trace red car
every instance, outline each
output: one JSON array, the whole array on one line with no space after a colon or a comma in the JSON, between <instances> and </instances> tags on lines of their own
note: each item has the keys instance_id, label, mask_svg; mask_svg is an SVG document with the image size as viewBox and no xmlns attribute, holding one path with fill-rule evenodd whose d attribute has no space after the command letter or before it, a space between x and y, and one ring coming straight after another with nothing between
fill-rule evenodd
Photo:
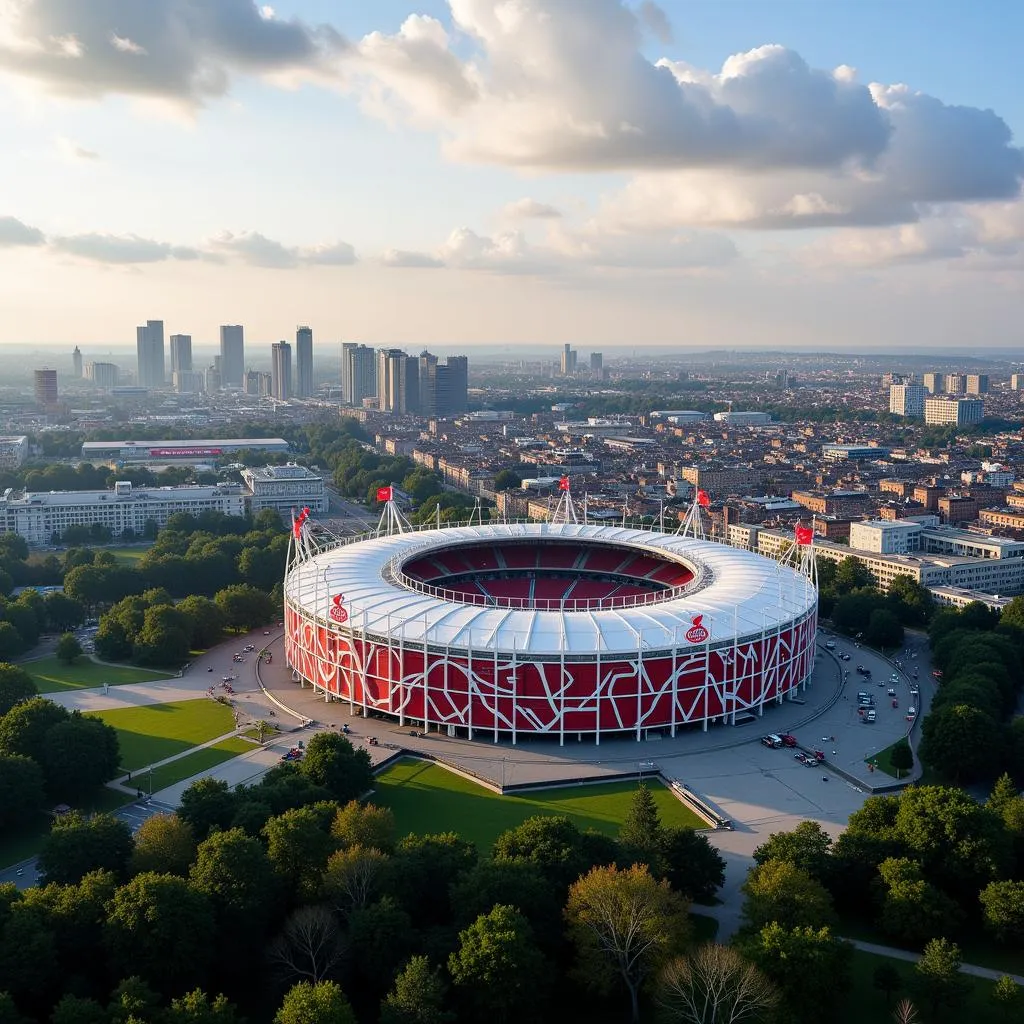
<instances>
[{"instance_id":1,"label":"red car","mask_svg":"<svg viewBox=\"0 0 1024 1024\"><path fill-rule=\"evenodd\" d=\"M784 746L789 747L795 747L799 744L797 738L791 734L783 734L781 737Z\"/></svg>"}]
</instances>

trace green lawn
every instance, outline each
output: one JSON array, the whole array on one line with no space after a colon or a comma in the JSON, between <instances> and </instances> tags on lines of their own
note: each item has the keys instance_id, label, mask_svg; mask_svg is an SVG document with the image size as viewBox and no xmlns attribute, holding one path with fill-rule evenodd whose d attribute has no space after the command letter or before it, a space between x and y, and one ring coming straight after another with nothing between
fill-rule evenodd
<instances>
[{"instance_id":1,"label":"green lawn","mask_svg":"<svg viewBox=\"0 0 1024 1024\"><path fill-rule=\"evenodd\" d=\"M372 802L393 810L400 834L456 831L483 850L489 849L498 835L534 815L566 815L582 829L591 828L610 835L616 835L637 785L634 781L557 788L501 796L436 764L405 758L378 775ZM663 821L667 825L705 827L705 823L672 795L666 787L656 782L650 784Z\"/></svg>"},{"instance_id":2,"label":"green lawn","mask_svg":"<svg viewBox=\"0 0 1024 1024\"><path fill-rule=\"evenodd\" d=\"M232 731L234 727L233 711L229 706L204 698L129 708L121 708L89 713L117 729L121 755L121 766L126 771L134 771Z\"/></svg>"},{"instance_id":3,"label":"green lawn","mask_svg":"<svg viewBox=\"0 0 1024 1024\"><path fill-rule=\"evenodd\" d=\"M874 972L882 963L894 966L903 978L903 988L893 996L893 1004L903 998L913 998L908 984L915 971L914 964L861 951L854 950L852 966L852 989L850 994L842 1000L834 1015L829 1014L829 1020L837 1024L884 1024L892 1019L894 1005L887 1005L885 994L874 987ZM954 1013L947 1010L943 1020L949 1022L970 1021L974 1024L994 1024L997 1020L993 1013L988 997L994 985L993 981L969 976L972 987L966 1005ZM924 1007L918 1007L918 1021L928 1021Z\"/></svg>"},{"instance_id":4,"label":"green lawn","mask_svg":"<svg viewBox=\"0 0 1024 1024\"><path fill-rule=\"evenodd\" d=\"M899 740L875 754L865 759L865 763L872 762L875 764L876 770L895 778L906 778L910 771L904 771L898 774L891 761L891 752L896 745Z\"/></svg>"},{"instance_id":5,"label":"green lawn","mask_svg":"<svg viewBox=\"0 0 1024 1024\"><path fill-rule=\"evenodd\" d=\"M147 545L132 547L107 547L99 549L113 555L117 562L126 565L133 566L140 561L152 545Z\"/></svg>"},{"instance_id":6,"label":"green lawn","mask_svg":"<svg viewBox=\"0 0 1024 1024\"><path fill-rule=\"evenodd\" d=\"M133 780L134 784L145 793L154 793L191 777L209 772L212 768L241 754L247 753L256 749L253 744L237 737L232 737L217 744L197 750L165 765L152 770L139 772Z\"/></svg>"},{"instance_id":7,"label":"green lawn","mask_svg":"<svg viewBox=\"0 0 1024 1024\"><path fill-rule=\"evenodd\" d=\"M36 660L23 663L22 667L31 675L39 693L48 693L67 690L98 687L104 684L114 685L147 682L168 678L173 673L153 671L129 666L116 666L100 664L83 656L70 666L62 662L53 655Z\"/></svg>"}]
</instances>

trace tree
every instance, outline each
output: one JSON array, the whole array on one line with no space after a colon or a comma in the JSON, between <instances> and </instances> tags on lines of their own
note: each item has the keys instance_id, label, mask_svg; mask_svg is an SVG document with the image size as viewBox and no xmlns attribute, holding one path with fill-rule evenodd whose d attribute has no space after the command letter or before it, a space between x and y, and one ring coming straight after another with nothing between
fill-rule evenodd
<instances>
[{"instance_id":1,"label":"tree","mask_svg":"<svg viewBox=\"0 0 1024 1024\"><path fill-rule=\"evenodd\" d=\"M752 855L757 865L762 865L769 861L788 861L805 872L812 878L824 884L830 873L830 858L832 839L816 821L807 820L800 823L790 832L772 833L766 842L756 847Z\"/></svg>"},{"instance_id":2,"label":"tree","mask_svg":"<svg viewBox=\"0 0 1024 1024\"><path fill-rule=\"evenodd\" d=\"M190 595L179 602L176 608L190 623L190 643L192 649L205 650L213 646L221 640L224 628L223 615L220 608L214 601L200 595Z\"/></svg>"},{"instance_id":3,"label":"tree","mask_svg":"<svg viewBox=\"0 0 1024 1024\"><path fill-rule=\"evenodd\" d=\"M145 873L134 878L115 892L108 909L105 927L105 938L116 977L136 970L154 987L165 994L173 994L203 984L213 953L213 916L207 899L177 876Z\"/></svg>"},{"instance_id":4,"label":"tree","mask_svg":"<svg viewBox=\"0 0 1024 1024\"><path fill-rule=\"evenodd\" d=\"M335 852L329 857L321 881L322 892L332 907L344 917L348 917L354 910L363 908L377 897L389 860L388 856L376 849L359 846L351 846Z\"/></svg>"},{"instance_id":5,"label":"tree","mask_svg":"<svg viewBox=\"0 0 1024 1024\"><path fill-rule=\"evenodd\" d=\"M45 736L53 726L69 719L69 713L61 706L43 697L33 697L16 705L0 718L0 750L9 754L19 754L33 759L38 763L42 762Z\"/></svg>"},{"instance_id":6,"label":"tree","mask_svg":"<svg viewBox=\"0 0 1024 1024\"><path fill-rule=\"evenodd\" d=\"M133 657L137 663L158 666L178 666L188 659L191 643L191 621L173 606L160 604L145 609L143 627L136 635L133 648Z\"/></svg>"},{"instance_id":7,"label":"tree","mask_svg":"<svg viewBox=\"0 0 1024 1024\"><path fill-rule=\"evenodd\" d=\"M800 927L819 927L832 921L834 917L830 896L823 886L806 872L791 862L769 860L751 870L742 888L746 897L742 913L748 929L758 931L767 924L776 922L788 929Z\"/></svg>"},{"instance_id":8,"label":"tree","mask_svg":"<svg viewBox=\"0 0 1024 1024\"><path fill-rule=\"evenodd\" d=\"M839 1003L850 988L853 947L848 943L833 936L829 928L802 927L787 929L777 922L772 922L753 935L749 935L741 945L740 951L780 988L787 1018L795 1020L816 1014L820 1017Z\"/></svg>"},{"instance_id":9,"label":"tree","mask_svg":"<svg viewBox=\"0 0 1024 1024\"><path fill-rule=\"evenodd\" d=\"M388 808L382 808L353 799L340 808L331 827L331 834L342 847L360 846L365 848L378 850L383 853L394 852L396 827L393 812Z\"/></svg>"},{"instance_id":10,"label":"tree","mask_svg":"<svg viewBox=\"0 0 1024 1024\"><path fill-rule=\"evenodd\" d=\"M417 950L417 933L413 928L410 916L391 895L387 895L375 903L353 911L349 919L349 938L352 950L353 972L361 992L372 1001L380 999L392 983L401 965ZM449 949L453 942L453 936L445 941Z\"/></svg>"},{"instance_id":11,"label":"tree","mask_svg":"<svg viewBox=\"0 0 1024 1024\"><path fill-rule=\"evenodd\" d=\"M922 944L939 932L946 930L953 931L959 925L962 915L956 903L924 878L919 863L906 858L888 858L879 867L879 873L886 888L882 902L879 923L888 936L912 944Z\"/></svg>"},{"instance_id":12,"label":"tree","mask_svg":"<svg viewBox=\"0 0 1024 1024\"><path fill-rule=\"evenodd\" d=\"M45 735L42 752L42 764L46 777L48 790L54 798L74 803L117 775L120 762L119 742L115 729L97 718L87 718L75 710L67 720L52 726Z\"/></svg>"},{"instance_id":13,"label":"tree","mask_svg":"<svg viewBox=\"0 0 1024 1024\"><path fill-rule=\"evenodd\" d=\"M885 961L879 964L873 972L873 984L875 988L884 993L887 1003L891 1003L893 995L900 990L903 984L902 975L898 969L889 962Z\"/></svg>"},{"instance_id":14,"label":"tree","mask_svg":"<svg viewBox=\"0 0 1024 1024\"><path fill-rule=\"evenodd\" d=\"M196 845L191 825L183 819L172 813L154 815L144 821L135 834L135 847L130 863L131 874L150 872L187 876L196 851Z\"/></svg>"},{"instance_id":15,"label":"tree","mask_svg":"<svg viewBox=\"0 0 1024 1024\"><path fill-rule=\"evenodd\" d=\"M979 894L985 925L1000 941L1020 947L1024 940L1024 881L1003 880L990 882Z\"/></svg>"},{"instance_id":16,"label":"tree","mask_svg":"<svg viewBox=\"0 0 1024 1024\"><path fill-rule=\"evenodd\" d=\"M938 1018L940 1009L956 1010L963 1006L971 987L969 979L960 972L961 958L959 946L943 938L935 938L928 942L921 957L916 964L910 985L922 1004L928 1008L928 1016L933 1020Z\"/></svg>"},{"instance_id":17,"label":"tree","mask_svg":"<svg viewBox=\"0 0 1024 1024\"><path fill-rule=\"evenodd\" d=\"M94 648L97 655L103 660L113 662L125 660L132 655L132 640L122 623L109 619L105 615L99 625L94 641Z\"/></svg>"},{"instance_id":18,"label":"tree","mask_svg":"<svg viewBox=\"0 0 1024 1024\"><path fill-rule=\"evenodd\" d=\"M903 643L904 635L904 627L898 616L887 608L877 608L871 612L864 639L866 643L878 648L888 648L897 647Z\"/></svg>"},{"instance_id":19,"label":"tree","mask_svg":"<svg viewBox=\"0 0 1024 1024\"><path fill-rule=\"evenodd\" d=\"M999 725L991 716L980 710L966 705L948 705L926 716L923 723L919 756L923 762L954 782L969 783L991 776L994 767L1001 763L1002 754L998 747Z\"/></svg>"},{"instance_id":20,"label":"tree","mask_svg":"<svg viewBox=\"0 0 1024 1024\"><path fill-rule=\"evenodd\" d=\"M1005 810L1019 795L1017 787L1008 773L1003 773L995 782L985 805L1002 818Z\"/></svg>"},{"instance_id":21,"label":"tree","mask_svg":"<svg viewBox=\"0 0 1024 1024\"><path fill-rule=\"evenodd\" d=\"M30 1024L30 1022L23 1016L19 1012L14 1001L7 992L0 992L0 1024Z\"/></svg>"},{"instance_id":22,"label":"tree","mask_svg":"<svg viewBox=\"0 0 1024 1024\"><path fill-rule=\"evenodd\" d=\"M162 1024L242 1024L241 1019L232 1005L224 995L218 995L212 999L200 989L195 989L184 996L172 1000L170 1007L163 1013Z\"/></svg>"},{"instance_id":23,"label":"tree","mask_svg":"<svg viewBox=\"0 0 1024 1024\"><path fill-rule=\"evenodd\" d=\"M65 632L81 625L85 618L85 610L81 603L61 592L55 591L46 595L43 600L48 630Z\"/></svg>"},{"instance_id":24,"label":"tree","mask_svg":"<svg viewBox=\"0 0 1024 1024\"><path fill-rule=\"evenodd\" d=\"M269 958L287 981L306 980L316 984L329 978L345 954L344 938L333 914L323 906L303 906L294 911L285 922L282 932L270 946Z\"/></svg>"},{"instance_id":25,"label":"tree","mask_svg":"<svg viewBox=\"0 0 1024 1024\"><path fill-rule=\"evenodd\" d=\"M55 648L55 654L57 659L68 665L72 664L84 653L81 645L73 633L67 632L60 637Z\"/></svg>"},{"instance_id":26,"label":"tree","mask_svg":"<svg viewBox=\"0 0 1024 1024\"><path fill-rule=\"evenodd\" d=\"M693 901L710 902L725 881L725 861L705 835L687 827L662 827L660 847L665 876L674 889Z\"/></svg>"},{"instance_id":27,"label":"tree","mask_svg":"<svg viewBox=\"0 0 1024 1024\"><path fill-rule=\"evenodd\" d=\"M44 775L36 761L22 755L0 755L0 830L17 827L37 813L42 808L45 798Z\"/></svg>"},{"instance_id":28,"label":"tree","mask_svg":"<svg viewBox=\"0 0 1024 1024\"><path fill-rule=\"evenodd\" d=\"M536 816L527 819L520 825L499 835L494 844L492 854L495 860L523 860L537 865L551 881L563 890L592 867L582 833L569 818L562 816Z\"/></svg>"},{"instance_id":29,"label":"tree","mask_svg":"<svg viewBox=\"0 0 1024 1024\"><path fill-rule=\"evenodd\" d=\"M773 985L757 967L745 961L735 949L719 945L705 944L687 956L675 958L666 964L659 978L656 996L661 1020L668 1024L732 1024L763 1018L777 1003L778 995Z\"/></svg>"},{"instance_id":30,"label":"tree","mask_svg":"<svg viewBox=\"0 0 1024 1024\"><path fill-rule=\"evenodd\" d=\"M1009 1022L1019 1020L1022 1008L1024 1008L1024 989L1010 977L1003 974L995 983L990 993L990 1000L999 1020Z\"/></svg>"},{"instance_id":31,"label":"tree","mask_svg":"<svg viewBox=\"0 0 1024 1024\"><path fill-rule=\"evenodd\" d=\"M0 662L0 716L4 716L15 706L36 696L36 687L30 675L23 668L4 662Z\"/></svg>"},{"instance_id":32,"label":"tree","mask_svg":"<svg viewBox=\"0 0 1024 1024\"><path fill-rule=\"evenodd\" d=\"M622 871L612 866L594 868L571 886L565 913L568 925L568 933L577 950L580 974L598 990L606 990L611 976L616 975L628 991L631 1005L631 1020L639 1020L639 996L641 988L669 957L679 951L688 934L687 901L665 882L656 882L646 867L635 865Z\"/></svg>"},{"instance_id":33,"label":"tree","mask_svg":"<svg viewBox=\"0 0 1024 1024\"><path fill-rule=\"evenodd\" d=\"M344 735L336 732L319 732L308 741L300 769L301 773L317 785L323 786L337 802L345 803L363 795L373 786L373 774L368 750L356 749Z\"/></svg>"},{"instance_id":34,"label":"tree","mask_svg":"<svg viewBox=\"0 0 1024 1024\"><path fill-rule=\"evenodd\" d=\"M495 474L494 481L494 490L498 492L513 489L520 487L522 480L521 476L513 470L501 470Z\"/></svg>"},{"instance_id":35,"label":"tree","mask_svg":"<svg viewBox=\"0 0 1024 1024\"><path fill-rule=\"evenodd\" d=\"M106 1010L93 999L65 994L55 1006L49 1024L109 1024L110 1018Z\"/></svg>"},{"instance_id":36,"label":"tree","mask_svg":"<svg viewBox=\"0 0 1024 1024\"><path fill-rule=\"evenodd\" d=\"M30 645L26 643L21 634L11 621L0 621L0 660L6 661L23 653Z\"/></svg>"},{"instance_id":37,"label":"tree","mask_svg":"<svg viewBox=\"0 0 1024 1024\"><path fill-rule=\"evenodd\" d=\"M530 1015L530 1009L543 1000L547 974L544 958L534 943L530 924L514 907L498 904L459 934L459 947L449 958L448 968L460 1003L465 1009L464 1019L482 1024L492 1021L502 1024Z\"/></svg>"},{"instance_id":38,"label":"tree","mask_svg":"<svg viewBox=\"0 0 1024 1024\"><path fill-rule=\"evenodd\" d=\"M340 986L333 982L325 981L317 984L302 982L292 987L285 996L281 1007L274 1018L274 1024L358 1024L350 1005Z\"/></svg>"},{"instance_id":39,"label":"tree","mask_svg":"<svg viewBox=\"0 0 1024 1024\"><path fill-rule=\"evenodd\" d=\"M213 599L223 615L225 627L239 632L248 631L271 621L274 617L276 609L267 594L245 584L237 584L225 588L217 592Z\"/></svg>"},{"instance_id":40,"label":"tree","mask_svg":"<svg viewBox=\"0 0 1024 1024\"><path fill-rule=\"evenodd\" d=\"M832 610L831 617L833 624L838 631L846 635L853 635L867 630L872 613L878 609L880 598L877 593L860 591L852 592L838 588L842 595L836 600Z\"/></svg>"},{"instance_id":41,"label":"tree","mask_svg":"<svg viewBox=\"0 0 1024 1024\"><path fill-rule=\"evenodd\" d=\"M311 807L302 807L289 810L269 820L263 830L270 862L283 885L292 893L303 893L308 896L314 896L322 872L334 845L320 815Z\"/></svg>"},{"instance_id":42,"label":"tree","mask_svg":"<svg viewBox=\"0 0 1024 1024\"><path fill-rule=\"evenodd\" d=\"M177 814L190 824L197 840L202 841L216 828L223 829L229 828L237 807L237 800L225 781L208 776L198 780L184 791Z\"/></svg>"},{"instance_id":43,"label":"tree","mask_svg":"<svg viewBox=\"0 0 1024 1024\"><path fill-rule=\"evenodd\" d=\"M659 813L651 790L641 782L632 796L629 808L620 828L618 837L621 844L646 861L654 873L661 874L661 860L660 843L662 836L662 827Z\"/></svg>"},{"instance_id":44,"label":"tree","mask_svg":"<svg viewBox=\"0 0 1024 1024\"><path fill-rule=\"evenodd\" d=\"M450 1024L456 1018L453 1013L445 1009L447 987L438 970L431 967L428 958L424 956L413 956L397 976L393 987L381 1004L379 1024Z\"/></svg>"},{"instance_id":45,"label":"tree","mask_svg":"<svg viewBox=\"0 0 1024 1024\"><path fill-rule=\"evenodd\" d=\"M913 1004L909 999L902 999L897 1005L893 1015L894 1024L918 1024L918 1017L916 1009Z\"/></svg>"},{"instance_id":46,"label":"tree","mask_svg":"<svg viewBox=\"0 0 1024 1024\"><path fill-rule=\"evenodd\" d=\"M67 884L78 883L87 873L98 870L109 871L119 877L124 877L133 847L132 835L128 825L108 814L99 814L87 819L74 811L55 819L48 837L44 840L39 856L39 866L46 881Z\"/></svg>"},{"instance_id":47,"label":"tree","mask_svg":"<svg viewBox=\"0 0 1024 1024\"><path fill-rule=\"evenodd\" d=\"M843 559L837 566L835 577L835 586L840 593L874 587L874 579L869 570L861 560L852 555Z\"/></svg>"},{"instance_id":48,"label":"tree","mask_svg":"<svg viewBox=\"0 0 1024 1024\"><path fill-rule=\"evenodd\" d=\"M475 865L478 859L478 852L475 846L453 832L434 835L409 835L401 840L392 859L388 888L408 912L416 925L437 924L451 921L450 887L461 875Z\"/></svg>"},{"instance_id":49,"label":"tree","mask_svg":"<svg viewBox=\"0 0 1024 1024\"><path fill-rule=\"evenodd\" d=\"M897 773L898 780L903 772L912 770L914 766L914 757L913 752L908 741L904 738L897 741L892 747L890 751L890 763Z\"/></svg>"}]
</instances>

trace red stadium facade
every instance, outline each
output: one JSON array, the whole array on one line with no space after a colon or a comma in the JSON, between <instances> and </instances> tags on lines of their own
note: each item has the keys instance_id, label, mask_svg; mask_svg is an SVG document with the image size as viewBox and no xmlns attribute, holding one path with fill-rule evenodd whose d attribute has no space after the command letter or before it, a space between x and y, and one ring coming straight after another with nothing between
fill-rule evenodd
<instances>
[{"instance_id":1,"label":"red stadium facade","mask_svg":"<svg viewBox=\"0 0 1024 1024\"><path fill-rule=\"evenodd\" d=\"M546 736L630 734L640 738L652 730L672 735L681 727L735 722L740 714L761 712L798 692L813 671L817 602L813 584L790 567L706 541L618 528L521 524L444 530L371 539L322 551L296 550L285 585L286 657L297 681L357 708L474 739Z\"/></svg>"}]
</instances>

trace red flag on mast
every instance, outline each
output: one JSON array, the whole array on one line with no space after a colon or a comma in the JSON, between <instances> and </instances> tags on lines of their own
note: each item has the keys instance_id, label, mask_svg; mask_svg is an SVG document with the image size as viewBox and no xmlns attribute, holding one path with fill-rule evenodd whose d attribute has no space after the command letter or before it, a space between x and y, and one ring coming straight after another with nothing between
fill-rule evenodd
<instances>
[{"instance_id":1,"label":"red flag on mast","mask_svg":"<svg viewBox=\"0 0 1024 1024\"><path fill-rule=\"evenodd\" d=\"M390 486L386 486L377 488L376 500L379 502L383 502L390 501L393 496L393 488Z\"/></svg>"},{"instance_id":2,"label":"red flag on mast","mask_svg":"<svg viewBox=\"0 0 1024 1024\"><path fill-rule=\"evenodd\" d=\"M798 523L795 528L795 534L796 544L804 546L811 545L813 541L814 532L812 527L807 526Z\"/></svg>"},{"instance_id":3,"label":"red flag on mast","mask_svg":"<svg viewBox=\"0 0 1024 1024\"><path fill-rule=\"evenodd\" d=\"M696 496L698 505L705 508L710 507L710 498L707 492L703 489L699 489Z\"/></svg>"},{"instance_id":4,"label":"red flag on mast","mask_svg":"<svg viewBox=\"0 0 1024 1024\"><path fill-rule=\"evenodd\" d=\"M559 485L559 489L562 491L568 491L570 488L570 480L568 476L564 476L560 478Z\"/></svg>"}]
</instances>

